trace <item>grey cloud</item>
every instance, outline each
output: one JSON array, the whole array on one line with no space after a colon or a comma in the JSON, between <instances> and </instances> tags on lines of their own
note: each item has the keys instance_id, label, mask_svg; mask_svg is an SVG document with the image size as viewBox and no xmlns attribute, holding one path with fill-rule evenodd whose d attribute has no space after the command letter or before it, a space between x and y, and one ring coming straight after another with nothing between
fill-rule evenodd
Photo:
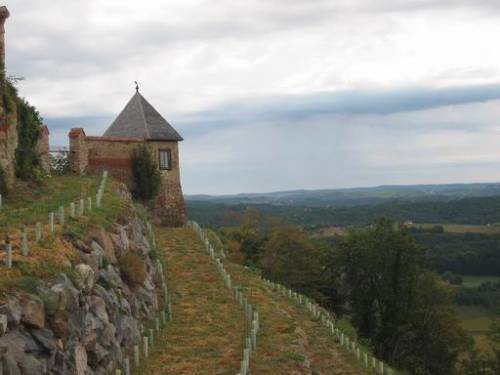
<instances>
[{"instance_id":1,"label":"grey cloud","mask_svg":"<svg viewBox=\"0 0 500 375\"><path fill-rule=\"evenodd\" d=\"M203 42L214 43L222 39L233 39L243 43L245 39L265 38L272 34L283 33L285 38L289 32L294 30L307 33L309 28L317 28L326 25L352 24L359 16L387 12L410 12L417 9L448 9L465 6L481 10L500 9L498 2L484 0L474 1L459 0L437 1L428 0L342 1L320 0L311 1L295 0L251 0L243 2L225 1L203 3L185 15L185 19L173 22L168 16L168 6L158 7L159 11L165 13L164 21L146 20L136 20L121 26L103 24L98 27L91 22L92 11L87 11L87 7L73 2L58 2L60 9L52 12L33 1L15 2L10 7L13 15L7 27L7 37L13 39L12 51L7 55L8 67L13 73L28 76L49 75L53 77L69 77L76 72L83 76L93 74L111 72L121 66L132 65L141 66L141 56L154 57L154 53L169 51L174 54L177 48L185 48L186 44ZM99 7L99 1L88 1L90 9ZM24 44L30 44L30 48L25 48ZM208 10L207 18L202 16ZM148 7L147 1L143 7Z\"/></svg>"},{"instance_id":2,"label":"grey cloud","mask_svg":"<svg viewBox=\"0 0 500 375\"><path fill-rule=\"evenodd\" d=\"M235 102L231 102L214 109L182 117L178 120L187 127L198 124L198 132L206 125L222 127L258 121L285 121L296 120L325 115L385 115L413 111L419 111L448 106L490 101L500 98L500 84L442 88L409 88L396 90L328 92L300 95L274 96L242 99Z\"/></svg>"},{"instance_id":3,"label":"grey cloud","mask_svg":"<svg viewBox=\"0 0 500 375\"><path fill-rule=\"evenodd\" d=\"M426 10L437 10L448 11L459 8L463 8L474 9L482 12L487 11L500 11L500 4L494 0L476 0L472 1L468 0L442 0L438 1L432 0L408 0L404 1L394 0L384 0L374 1L362 0L357 2L357 6L360 11L373 12L400 12Z\"/></svg>"},{"instance_id":4,"label":"grey cloud","mask_svg":"<svg viewBox=\"0 0 500 375\"><path fill-rule=\"evenodd\" d=\"M435 112L427 118L418 112L371 116L350 115L343 117L330 116L274 122L256 121L229 128L212 129L197 136L187 135L181 147L181 153L184 157L184 176L186 191L193 193L257 192L299 188L324 188L362 186L378 184L408 184L426 182L491 181L500 178L498 168L500 161L497 150L498 129L478 132L470 136L460 129L463 124L481 129L486 125L478 116L484 109L483 104L459 105L453 113L443 108L426 110L421 112ZM499 105L497 101L486 105L493 107ZM443 122L453 126L441 129Z\"/></svg>"},{"instance_id":5,"label":"grey cloud","mask_svg":"<svg viewBox=\"0 0 500 375\"><path fill-rule=\"evenodd\" d=\"M482 100L489 97L476 88L467 95L449 95L453 90L444 91L451 97L441 103L467 102L450 112L445 108L426 107L419 111L388 112L384 107L377 109L351 106L349 113L341 115L333 111L317 117L313 112L304 111L308 116L297 117L293 113L275 112L258 117L247 118L231 113L224 126L215 126L217 119L223 118L221 112L213 111L213 118L201 116L198 123L187 123L186 117L176 116L169 119L186 138L181 145L183 184L187 193L228 193L285 190L295 188L328 188L382 184L430 182L482 181L493 180L499 175L495 172L500 164L494 140L499 136L498 130L483 129L489 120L482 115L490 110L490 118L497 118L499 100L485 103L471 102L469 100ZM112 114L93 117L63 118L49 118L45 120L51 131L52 145L63 145L67 143L67 133L70 127L84 126L88 134L101 134L112 119ZM461 146L462 126L481 129L475 136L468 138L467 145ZM437 138L441 140L437 143L427 141ZM390 100L387 94L382 103ZM350 97L364 95L351 93ZM392 92L393 97L398 96L398 92ZM251 106L247 101L246 110ZM471 156L464 159L462 154ZM297 178L298 169L301 177Z\"/></svg>"},{"instance_id":6,"label":"grey cloud","mask_svg":"<svg viewBox=\"0 0 500 375\"><path fill-rule=\"evenodd\" d=\"M460 180L465 175L472 180L494 179L498 170L495 139L500 115L491 102L500 98L500 84L441 88L421 87L393 88L408 77L427 85L498 80L494 59L449 61L438 56L429 63L418 59L404 67L401 75L384 74L383 69L400 68L391 64L392 52L406 56L406 36L419 36L418 27L407 21L428 21L432 27L441 27L441 19L451 16L453 25L485 19L476 14L498 16L499 1L363 0L295 0L201 1L197 7L173 14L166 2L146 0L139 5L147 16L138 18L130 1L116 2L116 14L99 14L98 9L112 1L18 0L9 5L12 15L7 26L7 60L9 72L26 76L25 94L42 112L88 114L78 118L46 118L54 145L66 144L70 127L84 126L88 134L101 134L116 114L107 114L127 99L128 93L119 89L125 80L133 81L135 71L152 72L148 79L157 89L151 99L187 140L181 144L184 184L187 192L230 192L347 186ZM381 84L380 80L368 81L379 72L379 67L388 90L318 91L339 87L355 87ZM324 82L322 75L331 71L342 78ZM191 108L209 108L200 112L181 115L178 111ZM293 95L260 95L266 92L286 93L291 90L304 93ZM267 63L255 66L247 62L261 59ZM479 36L482 41L489 41L483 29ZM147 10L159 10L150 20ZM471 48L472 37L463 48Z\"/></svg>"}]
</instances>

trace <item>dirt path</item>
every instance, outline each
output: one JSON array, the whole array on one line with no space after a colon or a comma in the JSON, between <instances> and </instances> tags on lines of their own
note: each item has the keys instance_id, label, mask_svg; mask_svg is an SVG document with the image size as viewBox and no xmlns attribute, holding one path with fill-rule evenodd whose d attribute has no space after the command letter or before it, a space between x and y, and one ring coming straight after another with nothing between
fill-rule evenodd
<instances>
[{"instance_id":1,"label":"dirt path","mask_svg":"<svg viewBox=\"0 0 500 375\"><path fill-rule=\"evenodd\" d=\"M157 232L157 240L165 261L167 281L172 300L173 319L163 333L153 355L145 366L134 374L226 374L235 375L239 371L243 332L243 313L224 285L208 255L201 250L201 244L190 229L163 229Z\"/></svg>"}]
</instances>

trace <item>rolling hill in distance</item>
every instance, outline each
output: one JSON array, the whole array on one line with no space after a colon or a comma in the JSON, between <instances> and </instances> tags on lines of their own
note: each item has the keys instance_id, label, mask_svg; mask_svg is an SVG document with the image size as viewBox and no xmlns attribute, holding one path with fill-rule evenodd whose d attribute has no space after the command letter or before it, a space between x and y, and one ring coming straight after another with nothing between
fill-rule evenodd
<instances>
[{"instance_id":1,"label":"rolling hill in distance","mask_svg":"<svg viewBox=\"0 0 500 375\"><path fill-rule=\"evenodd\" d=\"M417 202L428 201L440 201L444 202L468 198L490 197L500 195L500 183L459 183L455 184L398 185L387 185L383 186L337 189L305 190L297 190L262 193L246 193L230 195L186 195L186 201L201 201L231 205L244 204L255 204L322 207L348 207L364 205L373 205L385 203L392 201Z\"/></svg>"}]
</instances>

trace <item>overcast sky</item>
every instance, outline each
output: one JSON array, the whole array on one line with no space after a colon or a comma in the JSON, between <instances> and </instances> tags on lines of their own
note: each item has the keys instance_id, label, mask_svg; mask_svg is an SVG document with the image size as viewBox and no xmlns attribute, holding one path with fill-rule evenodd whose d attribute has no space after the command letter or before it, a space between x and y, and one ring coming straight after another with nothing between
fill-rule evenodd
<instances>
[{"instance_id":1,"label":"overcast sky","mask_svg":"<svg viewBox=\"0 0 500 375\"><path fill-rule=\"evenodd\" d=\"M181 145L181 172L184 192L209 194L401 184L500 181L500 11L500 2L495 0L205 0L85 0L11 0L6 3L12 15L6 25L8 74L27 78L19 86L21 94L39 109L51 131L51 144L65 145L70 127L84 126L87 134L100 135L134 93L133 80L139 80L142 93L185 138Z\"/></svg>"}]
</instances>

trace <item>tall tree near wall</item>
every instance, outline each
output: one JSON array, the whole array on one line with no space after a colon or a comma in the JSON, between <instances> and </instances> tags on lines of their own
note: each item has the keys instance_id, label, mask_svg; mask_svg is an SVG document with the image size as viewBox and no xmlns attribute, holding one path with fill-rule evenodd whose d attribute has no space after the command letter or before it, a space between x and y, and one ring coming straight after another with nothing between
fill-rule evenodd
<instances>
[{"instance_id":1,"label":"tall tree near wall","mask_svg":"<svg viewBox=\"0 0 500 375\"><path fill-rule=\"evenodd\" d=\"M151 154L144 144L136 148L132 153L131 158L132 191L132 193L135 199L146 201L153 199L158 194L160 186L160 173L156 164Z\"/></svg>"}]
</instances>

